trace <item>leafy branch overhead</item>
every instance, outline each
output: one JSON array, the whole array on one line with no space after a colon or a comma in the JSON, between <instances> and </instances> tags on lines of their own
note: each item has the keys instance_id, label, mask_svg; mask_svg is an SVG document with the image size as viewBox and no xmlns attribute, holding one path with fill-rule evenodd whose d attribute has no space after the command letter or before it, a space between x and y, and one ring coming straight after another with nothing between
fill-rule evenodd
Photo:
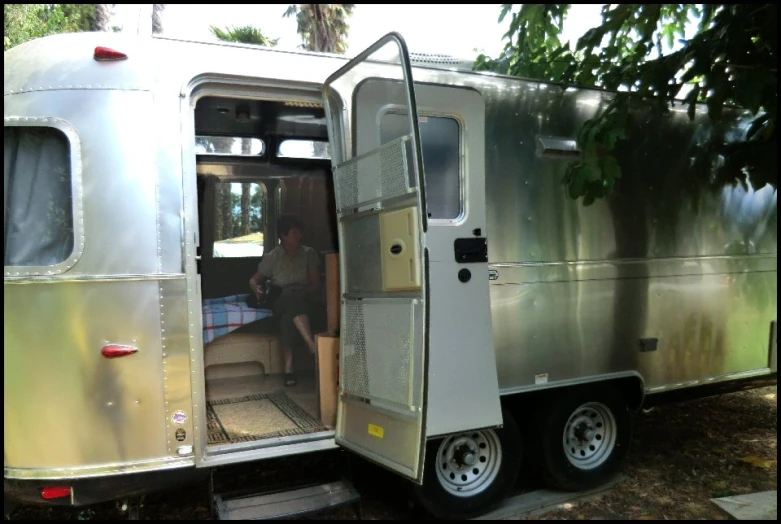
<instances>
[{"instance_id":1,"label":"leafy branch overhead","mask_svg":"<svg viewBox=\"0 0 781 524\"><path fill-rule=\"evenodd\" d=\"M513 4L503 4L499 18L500 22L511 16L506 45L500 58L479 56L475 68L558 83L618 91L604 111L584 124L578 137L584 156L582 164L572 166L565 178L572 198L584 197L585 205L609 194L622 171L613 153L617 142L629 138L633 111L642 99L651 100L650 107L661 113L676 105L685 104L690 119L694 120L697 103L705 103L713 131L705 153L711 160L720 154L730 166L730 156L743 159L762 154L776 156L777 90L777 7L773 4L609 4L602 7L602 24L585 32L573 48L560 38L572 4L523 4L519 9ZM726 123L722 117L727 106L737 106L751 112L754 120L739 144L725 142ZM754 184L777 183L776 169L749 169ZM717 182L744 179L747 170L744 164L740 169L722 169ZM687 37L687 26L694 29L694 34Z\"/></svg>"},{"instance_id":2,"label":"leafy branch overhead","mask_svg":"<svg viewBox=\"0 0 781 524\"><path fill-rule=\"evenodd\" d=\"M63 32L94 31L108 31L113 29L109 27L109 21L113 4L4 4L4 51L29 40Z\"/></svg>"},{"instance_id":3,"label":"leafy branch overhead","mask_svg":"<svg viewBox=\"0 0 781 524\"><path fill-rule=\"evenodd\" d=\"M61 33L91 31L96 32L121 32L121 27L111 25L112 17L116 4L4 4L4 51L32 39ZM152 4L152 30L155 35L163 32L162 19L162 14L167 4Z\"/></svg>"}]
</instances>

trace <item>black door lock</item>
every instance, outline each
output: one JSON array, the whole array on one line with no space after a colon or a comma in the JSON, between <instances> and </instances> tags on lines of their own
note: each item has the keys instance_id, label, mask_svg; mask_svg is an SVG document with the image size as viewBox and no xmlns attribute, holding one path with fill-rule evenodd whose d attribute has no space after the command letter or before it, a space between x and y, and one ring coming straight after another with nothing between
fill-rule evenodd
<instances>
[{"instance_id":1,"label":"black door lock","mask_svg":"<svg viewBox=\"0 0 781 524\"><path fill-rule=\"evenodd\" d=\"M458 271L458 278L460 282L464 283L468 282L471 278L471 273L468 269L464 268Z\"/></svg>"},{"instance_id":2,"label":"black door lock","mask_svg":"<svg viewBox=\"0 0 781 524\"><path fill-rule=\"evenodd\" d=\"M487 243L486 238L482 237L476 238L459 238L454 241L454 247L455 259L457 263L477 263L488 262Z\"/></svg>"}]
</instances>

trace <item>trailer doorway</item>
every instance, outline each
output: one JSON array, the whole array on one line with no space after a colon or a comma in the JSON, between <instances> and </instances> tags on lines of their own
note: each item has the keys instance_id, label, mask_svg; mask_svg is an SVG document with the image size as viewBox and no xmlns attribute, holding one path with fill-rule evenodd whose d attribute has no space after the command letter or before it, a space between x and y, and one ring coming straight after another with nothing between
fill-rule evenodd
<instances>
[{"instance_id":1,"label":"trailer doorway","mask_svg":"<svg viewBox=\"0 0 781 524\"><path fill-rule=\"evenodd\" d=\"M324 109L316 93L311 99L272 95L255 98L213 91L196 98L194 115L199 241L197 252L197 271L200 279L203 338L203 408L205 453L218 455L332 438L336 412L322 407L335 404L335 377L322 378L318 361L300 336L291 346L296 380L292 386L285 368L282 328L271 307L251 306L249 280L264 257L280 244L279 217L294 216L304 225L303 244L316 252L320 286L309 313L312 336L323 335L327 330L327 289L339 291L333 280L339 271L326 272L338 252L333 186ZM321 383L328 380L334 399L323 398Z\"/></svg>"}]
</instances>

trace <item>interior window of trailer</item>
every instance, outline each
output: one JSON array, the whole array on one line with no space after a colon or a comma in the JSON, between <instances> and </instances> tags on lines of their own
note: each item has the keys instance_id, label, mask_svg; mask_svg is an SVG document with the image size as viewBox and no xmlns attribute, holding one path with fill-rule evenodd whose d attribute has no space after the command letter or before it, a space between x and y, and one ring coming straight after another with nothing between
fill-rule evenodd
<instances>
[{"instance_id":1,"label":"interior window of trailer","mask_svg":"<svg viewBox=\"0 0 781 524\"><path fill-rule=\"evenodd\" d=\"M277 157L281 158L326 160L330 159L330 147L327 141L314 140L286 139L280 142L277 153Z\"/></svg>"},{"instance_id":2,"label":"interior window of trailer","mask_svg":"<svg viewBox=\"0 0 781 524\"><path fill-rule=\"evenodd\" d=\"M197 135L195 142L196 155L237 156L249 156L256 157L263 156L265 152L265 144L261 139L245 137L215 136L211 136Z\"/></svg>"},{"instance_id":3,"label":"interior window of trailer","mask_svg":"<svg viewBox=\"0 0 781 524\"><path fill-rule=\"evenodd\" d=\"M234 182L218 182L215 186L215 204L213 258L224 258L257 257L263 256L265 241L265 225L266 191L264 185L260 183Z\"/></svg>"}]
</instances>

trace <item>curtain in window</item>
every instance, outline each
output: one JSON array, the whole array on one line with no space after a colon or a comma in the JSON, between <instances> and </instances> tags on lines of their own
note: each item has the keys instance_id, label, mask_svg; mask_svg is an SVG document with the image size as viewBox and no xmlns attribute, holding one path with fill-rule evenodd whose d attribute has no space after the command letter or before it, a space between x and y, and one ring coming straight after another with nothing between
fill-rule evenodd
<instances>
[{"instance_id":1,"label":"curtain in window","mask_svg":"<svg viewBox=\"0 0 781 524\"><path fill-rule=\"evenodd\" d=\"M4 266L48 266L55 265L67 259L73 251L74 243L72 196L69 141L63 133L53 128L14 126L5 126L4 131Z\"/></svg>"}]
</instances>

